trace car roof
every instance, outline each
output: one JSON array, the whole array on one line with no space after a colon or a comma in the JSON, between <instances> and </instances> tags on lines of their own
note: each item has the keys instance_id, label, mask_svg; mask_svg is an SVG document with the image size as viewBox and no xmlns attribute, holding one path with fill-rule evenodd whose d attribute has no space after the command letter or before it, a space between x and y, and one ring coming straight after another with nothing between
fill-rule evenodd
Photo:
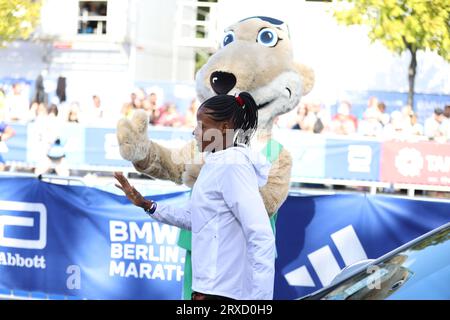
<instances>
[{"instance_id":1,"label":"car roof","mask_svg":"<svg viewBox=\"0 0 450 320\"><path fill-rule=\"evenodd\" d=\"M320 289L314 292L299 298L299 300L306 299L313 296L318 295L326 291L330 292L347 280L364 271L370 266L379 264L380 263L391 258L399 253L404 251L412 247L426 239L442 231L450 228L450 222L445 224L422 235L406 243L395 249L372 261L370 263L364 264L357 268L355 268L353 272L351 272L336 283Z\"/></svg>"}]
</instances>

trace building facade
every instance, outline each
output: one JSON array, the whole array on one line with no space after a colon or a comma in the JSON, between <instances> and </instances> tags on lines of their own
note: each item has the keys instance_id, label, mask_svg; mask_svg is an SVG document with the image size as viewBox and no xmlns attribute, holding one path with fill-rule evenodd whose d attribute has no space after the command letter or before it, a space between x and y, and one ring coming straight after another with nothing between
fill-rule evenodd
<instances>
[{"instance_id":1,"label":"building facade","mask_svg":"<svg viewBox=\"0 0 450 320\"><path fill-rule=\"evenodd\" d=\"M23 80L32 85L39 74L43 74L49 96L56 90L56 78L66 77L68 100L89 100L94 94L102 97L103 103L118 108L121 103L127 100L136 83L193 82L195 73L195 56L193 47L179 45L178 40L181 33L192 36L195 30L194 24L181 26L176 20L178 10L180 15L188 21L195 20L197 8L193 6L181 7L177 0L156 1L152 0L114 0L92 1L64 0L44 0L41 12L41 21L30 41L16 41L0 51L0 80Z\"/></svg>"}]
</instances>

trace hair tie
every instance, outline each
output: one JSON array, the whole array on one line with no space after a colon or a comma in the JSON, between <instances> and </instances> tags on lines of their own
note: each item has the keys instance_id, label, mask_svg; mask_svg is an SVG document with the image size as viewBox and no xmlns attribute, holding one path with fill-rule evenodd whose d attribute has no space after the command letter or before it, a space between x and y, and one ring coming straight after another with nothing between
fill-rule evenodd
<instances>
[{"instance_id":1,"label":"hair tie","mask_svg":"<svg viewBox=\"0 0 450 320\"><path fill-rule=\"evenodd\" d=\"M246 104L245 103L243 99L241 98L243 97L237 96L236 97L236 101L237 101L239 106L242 107Z\"/></svg>"}]
</instances>

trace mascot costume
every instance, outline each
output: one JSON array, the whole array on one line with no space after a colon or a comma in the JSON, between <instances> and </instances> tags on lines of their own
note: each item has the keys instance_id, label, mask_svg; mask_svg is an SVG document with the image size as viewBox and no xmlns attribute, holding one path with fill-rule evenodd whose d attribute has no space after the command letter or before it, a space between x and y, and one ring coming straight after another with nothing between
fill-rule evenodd
<instances>
[{"instance_id":1,"label":"mascot costume","mask_svg":"<svg viewBox=\"0 0 450 320\"><path fill-rule=\"evenodd\" d=\"M242 91L247 91L253 96L258 105L258 129L251 146L262 153L272 164L267 184L260 191L274 230L278 210L287 197L290 184L292 161L290 153L270 136L275 118L290 111L298 105L300 98L311 90L314 82L314 75L311 69L294 61L291 42L287 25L283 22L273 18L258 16L242 20L226 29L221 48L216 52L198 72L196 76L196 90L200 103L217 94L226 94L235 95ZM192 187L200 171L203 162L194 140L177 149L166 148L149 139L147 129L149 123L147 114L143 111L136 111L131 120L121 119L117 124L117 134L121 154L123 158L132 162L137 171L157 179L169 180ZM191 283L192 279L191 260L191 232L181 229L178 243L186 252L183 294L184 299L191 299Z\"/></svg>"}]
</instances>

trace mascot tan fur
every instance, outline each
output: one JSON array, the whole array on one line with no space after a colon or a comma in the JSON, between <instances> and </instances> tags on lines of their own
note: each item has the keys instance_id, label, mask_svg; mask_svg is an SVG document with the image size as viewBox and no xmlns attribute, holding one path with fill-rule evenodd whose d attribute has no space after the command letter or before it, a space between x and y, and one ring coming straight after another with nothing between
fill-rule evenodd
<instances>
[{"instance_id":1,"label":"mascot tan fur","mask_svg":"<svg viewBox=\"0 0 450 320\"><path fill-rule=\"evenodd\" d=\"M229 94L234 95L242 91L251 93L258 105L258 130L251 147L261 150L272 163L268 181L260 190L267 211L272 218L272 224L274 228L274 216L288 195L292 162L289 152L270 137L275 118L290 111L298 105L300 98L311 90L314 82L314 75L311 69L294 61L291 42L286 24L279 20L267 17L252 17L243 20L227 28L220 48L196 74L196 87L200 103L217 94ZM118 122L117 135L122 157L132 162L137 171L158 179L170 180L178 184L182 183L192 188L203 164L202 155L198 152L194 139L180 149L168 149L149 139L147 130L148 124L148 115L143 111L136 111L131 120L123 118ZM179 244L187 250L184 293L186 299L190 299L190 234L181 232Z\"/></svg>"}]
</instances>

